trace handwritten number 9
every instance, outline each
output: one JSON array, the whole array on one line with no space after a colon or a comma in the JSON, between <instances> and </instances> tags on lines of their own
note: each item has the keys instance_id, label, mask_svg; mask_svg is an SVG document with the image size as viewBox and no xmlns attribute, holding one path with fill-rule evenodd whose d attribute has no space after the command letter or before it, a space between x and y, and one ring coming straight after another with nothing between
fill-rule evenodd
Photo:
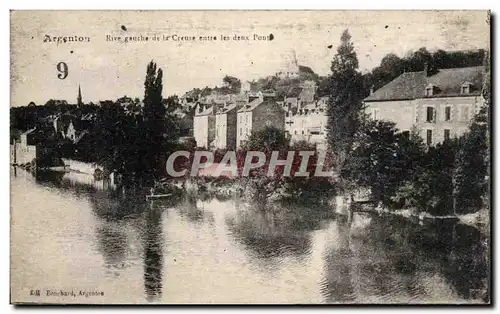
<instances>
[{"instance_id":1,"label":"handwritten number 9","mask_svg":"<svg viewBox=\"0 0 500 314\"><path fill-rule=\"evenodd\" d=\"M59 62L56 67L59 73L58 74L58 78L62 80L66 78L68 75L68 67L66 63L64 62Z\"/></svg>"}]
</instances>

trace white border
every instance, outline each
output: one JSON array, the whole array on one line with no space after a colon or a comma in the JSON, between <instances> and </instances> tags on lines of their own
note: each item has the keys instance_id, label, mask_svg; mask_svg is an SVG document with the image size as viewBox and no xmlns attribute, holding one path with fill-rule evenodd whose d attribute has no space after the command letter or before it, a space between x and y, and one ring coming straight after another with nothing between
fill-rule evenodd
<instances>
[{"instance_id":1,"label":"white border","mask_svg":"<svg viewBox=\"0 0 500 314\"><path fill-rule=\"evenodd\" d=\"M8 305L9 299L9 232L10 228L9 209L9 170L7 166L9 159L8 145L9 135L7 128L9 121L10 70L9 65L9 9L129 9L240 9L296 9L345 9L365 10L376 9L425 9L429 10L444 9L452 10L465 9L490 9L498 14L500 0L458 0L443 2L438 2L434 0L423 0L407 2L401 1L367 1L353 0L337 2L312 0L302 1L287 1L281 4L263 0L255 0L250 3L243 3L238 1L218 0L208 2L188 0L178 1L168 1L168 4L145 0L138 2L126 2L120 1L119 4L101 0L88 0L80 2L73 2L57 0L35 1L2 1L0 13L2 18L0 25L2 47L0 51L2 60L0 64L2 76L1 93L3 107L0 116L0 125L4 125L4 130L1 134L0 152L1 175L0 173L2 199L1 214L0 220L2 224L0 237L1 267L4 279L0 287L1 305L1 313L14 311L13 307ZM425 308L425 312L451 312L457 310L454 308ZM388 309L362 308L348 310L353 311L375 310L384 311ZM261 313L271 309L257 308L251 310ZM499 145L500 138L494 134L495 146ZM496 212L495 217L495 224L497 227L500 213ZM496 286L494 298L498 304L498 288ZM133 308L126 311L138 312L144 309ZM107 308L92 309L97 312L103 312ZM499 115L500 110L496 108L494 120ZM495 81L494 91L498 90L498 80ZM158 308L158 310L178 311L171 308L167 309ZM494 32L496 42L498 42L498 32ZM334 311L343 311L347 309L333 308ZM83 312L91 311L91 309L78 309ZM498 260L494 257L495 266L499 265ZM401 312L403 308L390 308ZM493 195L500 195L495 188ZM496 26L500 23L496 15ZM496 60L497 53L491 57ZM55 309L44 309L49 312ZM199 309L183 309L190 311ZM495 240L495 254L497 249ZM114 311L124 310L120 308ZM28 309L20 309L24 312ZM495 267L497 273L499 268ZM236 309L225 309L232 311Z\"/></svg>"}]
</instances>

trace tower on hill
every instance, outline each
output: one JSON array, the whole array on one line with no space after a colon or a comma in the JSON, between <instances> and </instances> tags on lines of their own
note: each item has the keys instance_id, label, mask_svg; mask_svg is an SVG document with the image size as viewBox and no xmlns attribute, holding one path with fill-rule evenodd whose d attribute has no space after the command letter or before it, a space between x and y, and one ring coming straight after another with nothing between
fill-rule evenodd
<instances>
[{"instance_id":1,"label":"tower on hill","mask_svg":"<svg viewBox=\"0 0 500 314\"><path fill-rule=\"evenodd\" d=\"M282 56L280 71L277 74L278 77L282 79L287 78L297 78L299 75L299 67L297 59L295 50L290 50L285 52Z\"/></svg>"}]
</instances>

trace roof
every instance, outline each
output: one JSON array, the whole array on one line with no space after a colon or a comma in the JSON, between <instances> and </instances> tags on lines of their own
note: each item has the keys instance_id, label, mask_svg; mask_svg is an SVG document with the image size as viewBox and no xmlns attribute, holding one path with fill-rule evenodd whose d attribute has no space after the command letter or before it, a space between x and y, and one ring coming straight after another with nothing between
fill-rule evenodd
<instances>
[{"instance_id":1,"label":"roof","mask_svg":"<svg viewBox=\"0 0 500 314\"><path fill-rule=\"evenodd\" d=\"M87 120L84 120L74 119L70 122L73 124L73 128L78 131L83 131L87 129L91 126L91 121Z\"/></svg>"},{"instance_id":2,"label":"roof","mask_svg":"<svg viewBox=\"0 0 500 314\"><path fill-rule=\"evenodd\" d=\"M221 109L218 113L219 114L225 114L230 112L231 111L236 109L236 104L231 104Z\"/></svg>"},{"instance_id":3,"label":"roof","mask_svg":"<svg viewBox=\"0 0 500 314\"><path fill-rule=\"evenodd\" d=\"M314 98L315 94L314 89L310 88L303 88L299 95L299 98L302 100L309 101L307 102L314 100Z\"/></svg>"},{"instance_id":4,"label":"roof","mask_svg":"<svg viewBox=\"0 0 500 314\"><path fill-rule=\"evenodd\" d=\"M316 103L309 103L305 105L301 108L304 109L311 110L319 108L316 105Z\"/></svg>"},{"instance_id":5,"label":"roof","mask_svg":"<svg viewBox=\"0 0 500 314\"><path fill-rule=\"evenodd\" d=\"M27 135L32 133L37 130L36 127L35 128L25 131L27 132L20 133L22 134L26 134Z\"/></svg>"},{"instance_id":6,"label":"roof","mask_svg":"<svg viewBox=\"0 0 500 314\"><path fill-rule=\"evenodd\" d=\"M398 77L376 91L364 100L367 101L411 100L421 98L427 98L425 95L425 88L430 84L434 85L439 89L430 97L437 98L442 97L465 96L460 93L461 89L461 85L465 82L471 82L473 85L469 95L481 95L483 76L485 70L484 66L447 69L441 69L436 73L427 77L424 71L403 73Z\"/></svg>"},{"instance_id":7,"label":"roof","mask_svg":"<svg viewBox=\"0 0 500 314\"><path fill-rule=\"evenodd\" d=\"M242 107L238 112L245 112L254 110L256 107L263 103L263 99L259 98L258 98L256 99L255 99L248 104Z\"/></svg>"},{"instance_id":8,"label":"roof","mask_svg":"<svg viewBox=\"0 0 500 314\"><path fill-rule=\"evenodd\" d=\"M213 107L209 107L205 109L201 112L196 111L198 112L196 112L195 116L199 116L212 115L213 113Z\"/></svg>"},{"instance_id":9,"label":"roof","mask_svg":"<svg viewBox=\"0 0 500 314\"><path fill-rule=\"evenodd\" d=\"M238 94L240 95L236 95L234 99L234 101L242 102L245 101L245 103L248 99L248 95L244 94Z\"/></svg>"}]
</instances>

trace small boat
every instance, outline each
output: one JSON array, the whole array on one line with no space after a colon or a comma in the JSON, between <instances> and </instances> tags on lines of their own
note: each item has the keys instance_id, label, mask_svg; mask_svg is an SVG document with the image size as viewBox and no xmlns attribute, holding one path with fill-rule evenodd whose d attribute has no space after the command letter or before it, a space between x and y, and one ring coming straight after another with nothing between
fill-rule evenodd
<instances>
[{"instance_id":1,"label":"small boat","mask_svg":"<svg viewBox=\"0 0 500 314\"><path fill-rule=\"evenodd\" d=\"M163 199L167 198L173 195L170 193L167 194L154 194L148 195L146 196L146 200Z\"/></svg>"}]
</instances>

